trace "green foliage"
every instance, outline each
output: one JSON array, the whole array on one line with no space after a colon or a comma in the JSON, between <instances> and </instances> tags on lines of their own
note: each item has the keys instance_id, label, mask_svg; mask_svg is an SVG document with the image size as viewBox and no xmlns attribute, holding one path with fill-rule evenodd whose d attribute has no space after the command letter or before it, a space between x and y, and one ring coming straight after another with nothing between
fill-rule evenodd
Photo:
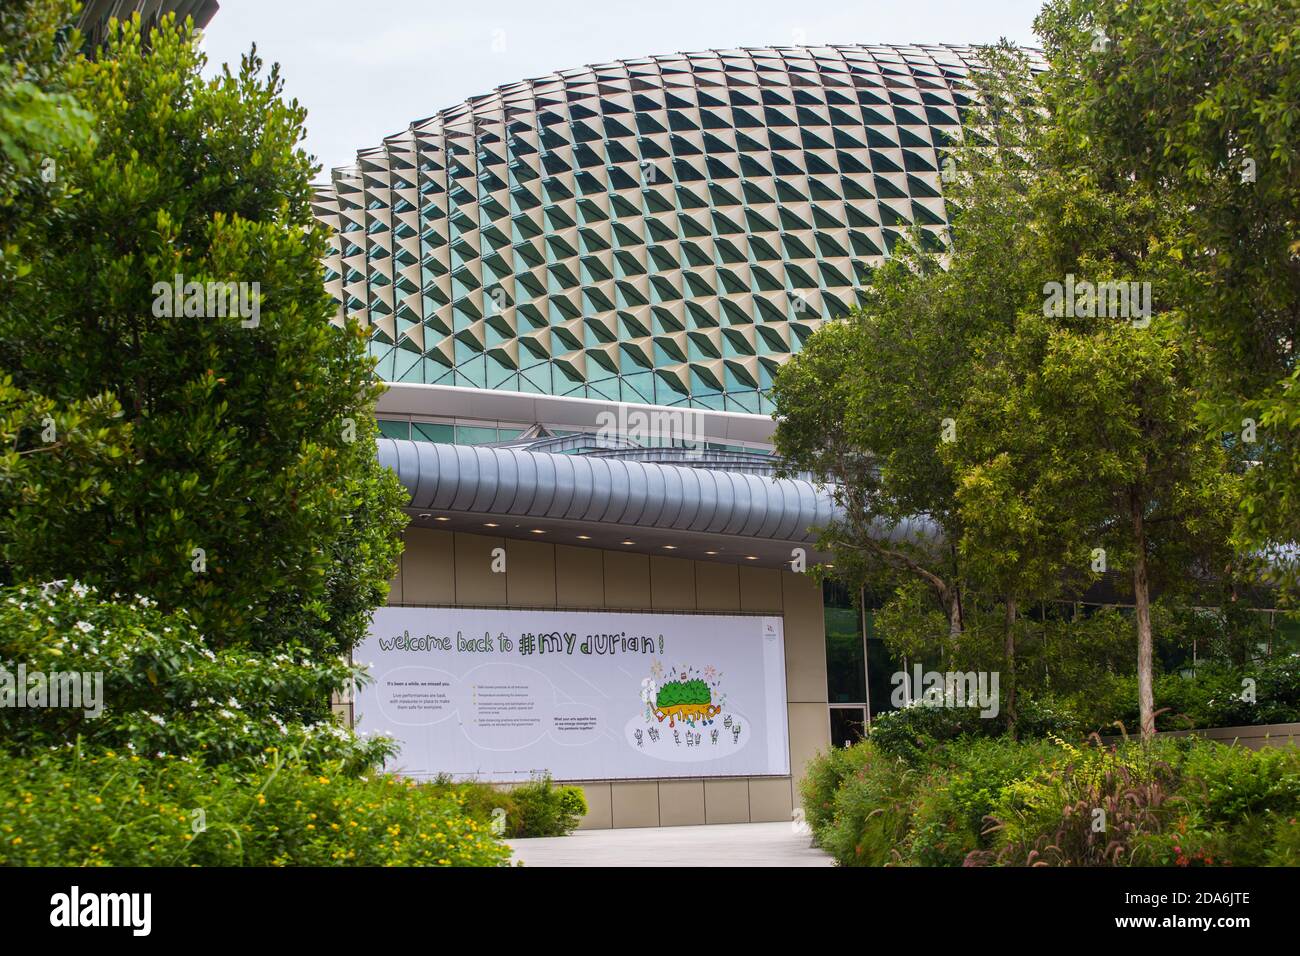
<instances>
[{"instance_id":1,"label":"green foliage","mask_svg":"<svg viewBox=\"0 0 1300 956\"><path fill-rule=\"evenodd\" d=\"M502 835L509 838L521 838L565 836L575 830L588 809L582 788L577 786L556 786L548 776L514 787L500 787L474 781L454 782L445 775L438 778L429 785L453 795L468 815L488 826L503 826Z\"/></svg>"},{"instance_id":2,"label":"green foliage","mask_svg":"<svg viewBox=\"0 0 1300 956\"><path fill-rule=\"evenodd\" d=\"M145 593L167 610L184 608L212 646L305 647L324 655L345 654L363 635L369 610L383 601L398 551L404 494L396 479L375 461L373 406L378 389L359 328L331 326L335 306L324 288L320 263L326 239L311 215L312 160L300 150L304 109L283 99L279 69L264 70L255 53L208 81L192 33L166 20L144 44L136 21L119 26L95 61L79 59L63 70L62 82L94 120L94 146L62 158L59 177L73 185L58 201L57 216L21 216L12 232L28 260L0 301L0 352L14 388L70 415L82 414L84 403L102 402L95 439L118 454L107 474L89 473L93 487L69 510L64 483L46 481L50 470L75 463L54 452L27 415L17 424L16 453L48 463L19 471L18 506L0 521L0 574L14 580L74 577L107 592ZM179 275L187 282L258 283L258 321L249 327L246 316L167 315L155 286Z\"/></svg>"},{"instance_id":3,"label":"green foliage","mask_svg":"<svg viewBox=\"0 0 1300 956\"><path fill-rule=\"evenodd\" d=\"M581 788L570 786L556 787L548 777L510 788L509 792L513 813L507 810L507 833L512 836L529 837L563 836L573 831L588 808Z\"/></svg>"},{"instance_id":4,"label":"green foliage","mask_svg":"<svg viewBox=\"0 0 1300 956\"><path fill-rule=\"evenodd\" d=\"M913 705L881 714L873 719L870 740L875 748L918 768L930 767L937 760L946 759L946 744L957 743L964 746L979 738L1001 738L1010 732L1010 716L1003 710L995 717L982 717L979 708ZM1023 740L1073 734L1075 722L1073 715L1062 711L1050 702L1027 696L1021 698L1016 724L1018 734Z\"/></svg>"},{"instance_id":5,"label":"green foliage","mask_svg":"<svg viewBox=\"0 0 1300 956\"><path fill-rule=\"evenodd\" d=\"M1203 822L1211 824L1233 824L1257 814L1277 814L1294 816L1300 803L1300 758L1294 748L1268 748L1252 751L1242 747L1202 747L1190 749L1181 769L1186 780L1204 793Z\"/></svg>"},{"instance_id":6,"label":"green foliage","mask_svg":"<svg viewBox=\"0 0 1300 956\"><path fill-rule=\"evenodd\" d=\"M5 258L12 256L15 250L7 246L14 216L28 213L29 206L43 209L50 196L62 193L58 172L60 159L93 138L89 115L67 91L63 76L80 37L71 32L60 39L60 31L72 21L74 4L71 0L19 0L0 8L0 232L5 238Z\"/></svg>"},{"instance_id":7,"label":"green foliage","mask_svg":"<svg viewBox=\"0 0 1300 956\"><path fill-rule=\"evenodd\" d=\"M123 463L130 459L131 428L121 423L122 411L116 400L107 393L57 406L52 400L15 389L9 376L0 374L0 566L5 562L10 546L19 533L29 533L36 529L58 541L75 536L88 515L101 508L114 492L114 482Z\"/></svg>"},{"instance_id":8,"label":"green foliage","mask_svg":"<svg viewBox=\"0 0 1300 956\"><path fill-rule=\"evenodd\" d=\"M144 758L67 746L16 757L0 750L0 866L494 866L506 864L510 852L480 822L467 815L453 795L387 774L358 778L326 768L307 768L274 752L234 765L210 766L186 757Z\"/></svg>"},{"instance_id":9,"label":"green foliage","mask_svg":"<svg viewBox=\"0 0 1300 956\"><path fill-rule=\"evenodd\" d=\"M914 818L910 826L905 856L910 863L921 866L961 866L970 854L992 846L986 818L992 811L1004 788L1025 776L1054 756L1052 744L1042 741L1014 746L1004 738L970 738L943 751L944 759L932 772L916 803Z\"/></svg>"},{"instance_id":10,"label":"green foliage","mask_svg":"<svg viewBox=\"0 0 1300 956\"><path fill-rule=\"evenodd\" d=\"M1042 282L1030 272L1011 276L1019 264L1033 261L1019 252L1028 237L1021 228L1024 184L1034 174L1028 162L1015 168L1014 158L1034 136L1037 124L1024 55L1009 47L986 50L990 68L972 77L974 102L969 111L969 146L953 150L958 177L945 187L958 255L920 233L899 241L891 248L892 258L872 273L862 309L817 331L779 372L771 392L778 409L775 445L792 471L807 471L832 485L845 519L826 529L821 544L835 552L835 571L851 588L892 575L917 578L956 634L962 627L961 591L970 569L956 562L951 545L961 538L963 519L956 506L952 471L939 454L946 426L957 414L979 343L999 337ZM1008 176L992 185L983 176L990 143L1006 147Z\"/></svg>"},{"instance_id":11,"label":"green foliage","mask_svg":"<svg viewBox=\"0 0 1300 956\"><path fill-rule=\"evenodd\" d=\"M846 775L834 795L832 816L829 825L813 831L820 845L843 866L881 866L893 863L905 841L918 789L919 775L902 761L872 748L867 744L858 744L854 749L863 749L855 758L856 768Z\"/></svg>"},{"instance_id":12,"label":"green foliage","mask_svg":"<svg viewBox=\"0 0 1300 956\"><path fill-rule=\"evenodd\" d=\"M1300 655L1280 655L1240 666L1211 661L1203 662L1193 669L1158 675L1155 682L1155 695L1163 712L1157 715L1157 729L1164 731L1285 723L1300 721ZM1085 733L1117 734L1137 726L1136 677L1132 674L1099 673L1088 683L1071 692L1054 696L1059 706L1074 717L1075 726Z\"/></svg>"},{"instance_id":13,"label":"green foliage","mask_svg":"<svg viewBox=\"0 0 1300 956\"><path fill-rule=\"evenodd\" d=\"M657 706L661 708L682 705L706 705L712 702L711 692L707 683L701 679L692 679L685 681L671 681L665 684L659 689L656 700Z\"/></svg>"},{"instance_id":14,"label":"green foliage","mask_svg":"<svg viewBox=\"0 0 1300 956\"><path fill-rule=\"evenodd\" d=\"M804 776L799 783L801 799L806 821L816 835L822 833L834 820L835 796L846 778L855 774L876 754L873 750L858 745L847 748L832 748L825 752L820 752L808 762Z\"/></svg>"},{"instance_id":15,"label":"green foliage","mask_svg":"<svg viewBox=\"0 0 1300 956\"><path fill-rule=\"evenodd\" d=\"M149 757L162 754L181 755L211 764L224 764L260 754L270 747L292 754L305 767L336 763L354 774L378 765L394 751L388 738L362 738L339 725L329 711L330 692L359 680L361 672L340 658L320 657L307 648L284 644L271 653L237 648L210 649L184 612L163 612L148 597L102 599L92 590L76 583L0 588L0 667L15 682L20 663L29 675L76 674L103 680L97 707L0 708L0 734L9 750L33 754L81 738L89 745Z\"/></svg>"},{"instance_id":16,"label":"green foliage","mask_svg":"<svg viewBox=\"0 0 1300 956\"><path fill-rule=\"evenodd\" d=\"M1300 246L1300 113L1300 4L1295 0L1247 0L1226 4L1205 0L1050 0L1035 24L1052 67L1050 84L1060 123L1079 142L1087 142L1090 166L1102 174L1124 178L1161 205L1173 222L1171 250L1180 265L1165 293L1208 368L1198 407L1207 423L1235 436L1238 453L1262 465L1248 471L1238 543L1244 551L1294 540L1300 508L1295 475L1300 453L1300 397L1292 344L1300 333L1300 272L1295 265ZM1283 576L1291 584L1300 565L1290 561ZM1093 31L1102 31L1110 40L1094 50ZM1246 418L1259 424L1258 437L1248 437Z\"/></svg>"},{"instance_id":17,"label":"green foliage","mask_svg":"<svg viewBox=\"0 0 1300 956\"><path fill-rule=\"evenodd\" d=\"M819 757L800 786L816 838L841 865L1160 865L1293 865L1299 844L1296 819L1300 812L1300 752L1293 746L1256 751L1188 738L1108 748L1042 741L1020 743L1005 738L964 738L932 750L925 762L911 765L882 751L874 737L841 754Z\"/></svg>"}]
</instances>

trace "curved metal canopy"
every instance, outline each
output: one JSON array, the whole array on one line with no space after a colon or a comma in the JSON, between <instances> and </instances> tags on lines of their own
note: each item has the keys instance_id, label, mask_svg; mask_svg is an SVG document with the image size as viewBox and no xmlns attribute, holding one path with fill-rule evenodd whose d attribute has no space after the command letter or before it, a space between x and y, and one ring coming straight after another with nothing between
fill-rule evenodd
<instances>
[{"instance_id":1,"label":"curved metal canopy","mask_svg":"<svg viewBox=\"0 0 1300 956\"><path fill-rule=\"evenodd\" d=\"M808 481L601 457L530 452L511 448L442 444L383 438L378 441L378 461L395 471L411 496L410 508L483 515L506 515L580 523L589 522L673 531L729 535L777 541L814 542L814 529L842 517L830 494Z\"/></svg>"}]
</instances>

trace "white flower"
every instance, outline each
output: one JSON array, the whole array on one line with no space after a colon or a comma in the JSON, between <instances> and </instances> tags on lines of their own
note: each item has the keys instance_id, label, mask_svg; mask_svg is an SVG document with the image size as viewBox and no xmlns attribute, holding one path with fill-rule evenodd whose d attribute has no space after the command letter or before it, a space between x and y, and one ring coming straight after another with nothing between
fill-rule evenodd
<instances>
[{"instance_id":1,"label":"white flower","mask_svg":"<svg viewBox=\"0 0 1300 956\"><path fill-rule=\"evenodd\" d=\"M165 726L166 721L161 715L153 714L148 715L149 719L155 723L160 726Z\"/></svg>"},{"instance_id":2,"label":"white flower","mask_svg":"<svg viewBox=\"0 0 1300 956\"><path fill-rule=\"evenodd\" d=\"M83 621L79 621L73 626L77 629L84 633L90 633L94 630L94 626L88 622Z\"/></svg>"}]
</instances>

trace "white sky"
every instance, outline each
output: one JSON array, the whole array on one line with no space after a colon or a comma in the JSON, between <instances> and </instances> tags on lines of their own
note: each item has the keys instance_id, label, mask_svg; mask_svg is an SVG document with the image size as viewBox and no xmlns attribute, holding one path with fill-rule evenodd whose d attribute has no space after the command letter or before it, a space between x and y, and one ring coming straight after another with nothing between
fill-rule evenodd
<instances>
[{"instance_id":1,"label":"white sky","mask_svg":"<svg viewBox=\"0 0 1300 956\"><path fill-rule=\"evenodd\" d=\"M434 113L503 84L597 62L723 47L841 43L989 43L1004 37L1021 44L1035 45L1031 26L1042 0L615 0L289 0L220 0L220 9L206 32L203 47L210 59L209 72L237 59L255 41L266 62L281 62L287 93L308 107L306 147L327 169L350 163L358 149L379 145L382 138Z\"/></svg>"}]
</instances>

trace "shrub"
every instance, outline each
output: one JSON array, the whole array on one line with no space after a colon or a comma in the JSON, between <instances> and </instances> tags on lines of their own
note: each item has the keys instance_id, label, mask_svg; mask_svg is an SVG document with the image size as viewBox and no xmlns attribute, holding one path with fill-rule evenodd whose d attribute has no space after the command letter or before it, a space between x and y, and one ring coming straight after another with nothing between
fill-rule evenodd
<instances>
[{"instance_id":1,"label":"shrub","mask_svg":"<svg viewBox=\"0 0 1300 956\"><path fill-rule=\"evenodd\" d=\"M902 760L875 747L871 741L863 741L853 747L856 768L844 777L835 795L832 822L818 834L820 844L841 866L881 866L898 862L910 826L919 775Z\"/></svg>"},{"instance_id":2,"label":"shrub","mask_svg":"<svg viewBox=\"0 0 1300 956\"><path fill-rule=\"evenodd\" d=\"M580 819L588 811L582 789L571 786L556 787L548 776L513 788L509 792L514 813L507 811L507 834L516 837L566 836L576 828Z\"/></svg>"},{"instance_id":3,"label":"shrub","mask_svg":"<svg viewBox=\"0 0 1300 956\"><path fill-rule=\"evenodd\" d=\"M1175 673L1158 675L1153 688L1158 711L1157 730L1172 730L1289 722L1300 720L1300 655L1281 654L1239 666L1212 661L1199 664L1191 674ZM1115 733L1117 722L1127 728L1138 726L1136 676L1103 674L1090 684L1087 691L1071 695L1064 704L1078 713L1081 727L1085 732ZM1245 695L1246 679L1253 681L1253 692Z\"/></svg>"},{"instance_id":4,"label":"shrub","mask_svg":"<svg viewBox=\"0 0 1300 956\"><path fill-rule=\"evenodd\" d=\"M46 202L21 204L2 245L18 244L31 258L0 291L0 372L12 374L14 387L68 409L105 395L122 413L102 426L115 468L90 472L95 500L65 511L67 478L50 486L40 470L0 501L0 576L5 582L68 576L114 591L145 594L166 609L185 609L212 646L311 647L321 655L344 655L365 636L372 608L383 603L400 551L407 493L376 457L374 404L381 390L359 326L330 324L338 308L321 279L327 237L312 215L313 160L301 147L305 109L283 96L283 76L252 52L228 69L207 72L195 30L169 15L149 28L127 17L112 28L95 58L72 58L59 78L92 120L90 133L60 155L56 212L40 216ZM178 274L184 282L239 282L258 312L196 316L163 291ZM24 457L45 457L53 444L29 417L12 445ZM80 473L79 460L59 455L63 469Z\"/></svg>"},{"instance_id":5,"label":"shrub","mask_svg":"<svg viewBox=\"0 0 1300 956\"><path fill-rule=\"evenodd\" d=\"M1124 865L1133 861L1135 841L1145 834L1161 832L1169 816L1174 776L1173 767L1154 758L1155 754L1134 745L1115 750L1065 747L1065 763L1052 762L1005 789L990 813L987 833L993 835L997 850L973 853L968 864L996 862L1013 865Z\"/></svg>"},{"instance_id":6,"label":"shrub","mask_svg":"<svg viewBox=\"0 0 1300 956\"><path fill-rule=\"evenodd\" d=\"M882 752L903 760L913 767L924 766L932 760L941 744L964 737L981 736L988 728L975 708L935 707L914 704L910 706L878 716L873 720L870 736L871 743Z\"/></svg>"},{"instance_id":7,"label":"shrub","mask_svg":"<svg viewBox=\"0 0 1300 956\"><path fill-rule=\"evenodd\" d=\"M1203 744L1190 748L1181 768L1188 788L1200 798L1205 822L1232 824L1258 814L1294 815L1300 805L1300 753L1294 747L1268 748L1254 752L1244 747Z\"/></svg>"},{"instance_id":8,"label":"shrub","mask_svg":"<svg viewBox=\"0 0 1300 956\"><path fill-rule=\"evenodd\" d=\"M809 762L805 775L800 782L800 792L805 818L815 837L819 842L824 831L833 822L835 809L835 797L845 778L860 769L873 755L872 749L859 744L848 748L832 748L828 751L819 753Z\"/></svg>"},{"instance_id":9,"label":"shrub","mask_svg":"<svg viewBox=\"0 0 1300 956\"><path fill-rule=\"evenodd\" d=\"M339 725L329 713L329 692L361 676L355 668L335 656L318 657L304 648L286 647L269 654L240 649L211 650L183 612L165 614L146 598L101 600L93 588L60 582L49 585L0 589L0 666L15 682L19 664L25 664L27 675L59 672L102 676L102 715L90 718L82 707L0 708L0 731L10 751L32 751L82 738L92 746L142 755L187 755L213 763L230 763L275 747L306 763L340 762L352 773L376 766L393 750L388 738L364 739Z\"/></svg>"},{"instance_id":10,"label":"shrub","mask_svg":"<svg viewBox=\"0 0 1300 956\"><path fill-rule=\"evenodd\" d=\"M1300 857L1300 752L1293 747L1256 751L1193 738L1161 739L1147 746L1128 742L1115 747L965 736L951 739L928 752L924 762L915 766L878 746L875 735L855 747L817 756L800 786L820 843L842 865L1155 865L1159 866L1240 865L1293 865Z\"/></svg>"},{"instance_id":11,"label":"shrub","mask_svg":"<svg viewBox=\"0 0 1300 956\"><path fill-rule=\"evenodd\" d=\"M974 739L948 749L947 755L950 766L935 771L921 789L906 854L908 862L917 865L961 865L970 853L991 845L987 819L1004 788L1027 775L1055 756L1054 746L1042 741L1018 744L1008 738Z\"/></svg>"},{"instance_id":12,"label":"shrub","mask_svg":"<svg viewBox=\"0 0 1300 956\"><path fill-rule=\"evenodd\" d=\"M142 758L137 755L89 751L73 745L17 756L0 751L0 866L139 866L143 865L260 866L398 865L491 866L506 864L510 853L481 822L466 814L453 794L386 774L357 778L326 768L304 766L274 751L236 765L210 766L184 757Z\"/></svg>"},{"instance_id":13,"label":"shrub","mask_svg":"<svg viewBox=\"0 0 1300 956\"><path fill-rule=\"evenodd\" d=\"M555 786L548 776L514 788L499 788L490 784L473 781L454 783L449 776L441 775L429 785L455 795L467 814L491 827L501 827L497 819L504 819L504 828L500 834L512 838L564 836L575 830L588 808L582 788L574 786Z\"/></svg>"},{"instance_id":14,"label":"shrub","mask_svg":"<svg viewBox=\"0 0 1300 956\"><path fill-rule=\"evenodd\" d=\"M949 742L977 738L998 738L1010 731L1010 716L1003 710L995 717L982 717L979 708L914 705L880 715L873 720L870 737L876 746L918 768L933 763L943 746ZM1050 736L1074 736L1076 723L1072 715L1050 702L1041 702L1028 694L1018 701L1016 731L1021 738L1044 738Z\"/></svg>"}]
</instances>

